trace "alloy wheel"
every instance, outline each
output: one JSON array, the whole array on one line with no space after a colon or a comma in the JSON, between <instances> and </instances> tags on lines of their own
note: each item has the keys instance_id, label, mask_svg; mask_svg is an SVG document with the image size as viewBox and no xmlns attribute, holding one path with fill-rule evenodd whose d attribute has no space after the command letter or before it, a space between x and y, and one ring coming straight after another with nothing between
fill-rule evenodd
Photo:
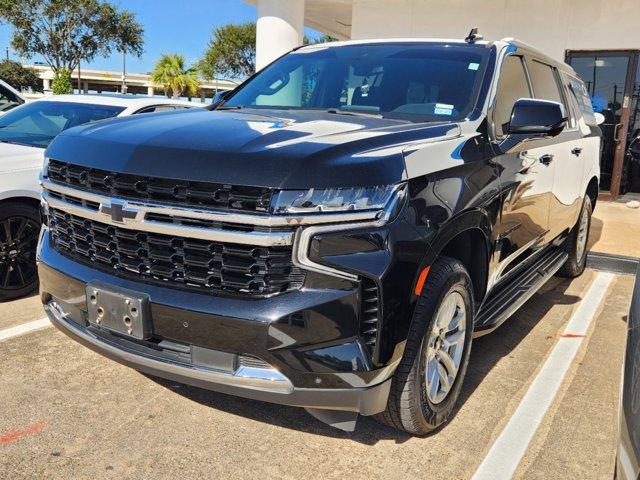
<instances>
[{"instance_id":1,"label":"alloy wheel","mask_svg":"<svg viewBox=\"0 0 640 480\"><path fill-rule=\"evenodd\" d=\"M576 242L576 254L577 260L579 263L582 259L586 249L588 235L589 221L589 213L587 208L583 208L580 217Z\"/></svg>"},{"instance_id":2,"label":"alloy wheel","mask_svg":"<svg viewBox=\"0 0 640 480\"><path fill-rule=\"evenodd\" d=\"M38 223L31 218L23 217L9 217L0 221L0 290L17 290L32 284L37 278L37 272L35 258L40 227Z\"/></svg>"},{"instance_id":3,"label":"alloy wheel","mask_svg":"<svg viewBox=\"0 0 640 480\"><path fill-rule=\"evenodd\" d=\"M453 386L459 370L464 350L466 331L466 313L464 299L460 293L452 290L443 300L436 314L435 320L427 342L425 376L426 374L426 392L431 403L436 404L443 402Z\"/></svg>"}]
</instances>

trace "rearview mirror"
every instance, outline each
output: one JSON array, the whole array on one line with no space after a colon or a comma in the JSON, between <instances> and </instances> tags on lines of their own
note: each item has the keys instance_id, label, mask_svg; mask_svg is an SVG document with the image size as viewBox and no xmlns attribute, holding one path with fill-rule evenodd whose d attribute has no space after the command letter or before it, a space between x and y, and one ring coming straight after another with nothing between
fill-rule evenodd
<instances>
[{"instance_id":1,"label":"rearview mirror","mask_svg":"<svg viewBox=\"0 0 640 480\"><path fill-rule=\"evenodd\" d=\"M566 126L567 121L562 104L555 102L544 100L527 98L523 98L516 101L512 110L508 131L508 135L516 135L530 137L558 136Z\"/></svg>"}]
</instances>

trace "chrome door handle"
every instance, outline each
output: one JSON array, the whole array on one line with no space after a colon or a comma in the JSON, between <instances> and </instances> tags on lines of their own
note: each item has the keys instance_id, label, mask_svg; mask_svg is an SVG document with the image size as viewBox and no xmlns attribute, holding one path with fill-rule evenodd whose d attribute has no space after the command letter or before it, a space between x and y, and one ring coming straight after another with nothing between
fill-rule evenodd
<instances>
[{"instance_id":1,"label":"chrome door handle","mask_svg":"<svg viewBox=\"0 0 640 480\"><path fill-rule=\"evenodd\" d=\"M576 147L571 150L571 153L576 156L580 156L581 152L582 152L582 148L578 147Z\"/></svg>"},{"instance_id":2,"label":"chrome door handle","mask_svg":"<svg viewBox=\"0 0 640 480\"><path fill-rule=\"evenodd\" d=\"M540 163L541 163L548 166L553 160L554 159L554 155L550 154L544 154L546 155L542 155L539 159Z\"/></svg>"}]
</instances>

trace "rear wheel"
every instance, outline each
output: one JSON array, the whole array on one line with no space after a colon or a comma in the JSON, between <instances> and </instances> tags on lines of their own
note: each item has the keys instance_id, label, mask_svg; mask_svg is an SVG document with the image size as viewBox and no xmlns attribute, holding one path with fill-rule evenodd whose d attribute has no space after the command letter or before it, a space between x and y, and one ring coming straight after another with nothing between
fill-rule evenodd
<instances>
[{"instance_id":1,"label":"rear wheel","mask_svg":"<svg viewBox=\"0 0 640 480\"><path fill-rule=\"evenodd\" d=\"M428 277L418 301L402 360L393 378L386 410L375 416L380 422L415 435L424 435L448 421L454 409L466 371L470 351L473 327L473 296L471 280L464 266L457 260L442 256L431 266Z\"/></svg>"},{"instance_id":2,"label":"rear wheel","mask_svg":"<svg viewBox=\"0 0 640 480\"><path fill-rule=\"evenodd\" d=\"M568 259L558 272L559 276L570 278L576 277L582 274L586 266L587 248L592 212L592 204L589 196L585 195L581 211L578 220L576 224L565 241L564 246L565 251L568 255Z\"/></svg>"},{"instance_id":3,"label":"rear wheel","mask_svg":"<svg viewBox=\"0 0 640 480\"><path fill-rule=\"evenodd\" d=\"M6 203L0 206L0 301L9 300L23 296L35 290L38 285L38 278L35 259L38 239L41 223L39 211L34 207L19 203Z\"/></svg>"}]
</instances>

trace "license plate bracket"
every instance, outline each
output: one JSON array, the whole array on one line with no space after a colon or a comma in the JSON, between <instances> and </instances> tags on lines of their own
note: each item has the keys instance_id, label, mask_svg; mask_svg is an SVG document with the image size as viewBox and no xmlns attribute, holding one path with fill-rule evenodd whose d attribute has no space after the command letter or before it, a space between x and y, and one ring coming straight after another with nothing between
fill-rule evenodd
<instances>
[{"instance_id":1,"label":"license plate bracket","mask_svg":"<svg viewBox=\"0 0 640 480\"><path fill-rule=\"evenodd\" d=\"M149 295L100 282L90 282L86 288L87 310L89 323L119 334L142 340L149 338L152 332Z\"/></svg>"}]
</instances>

